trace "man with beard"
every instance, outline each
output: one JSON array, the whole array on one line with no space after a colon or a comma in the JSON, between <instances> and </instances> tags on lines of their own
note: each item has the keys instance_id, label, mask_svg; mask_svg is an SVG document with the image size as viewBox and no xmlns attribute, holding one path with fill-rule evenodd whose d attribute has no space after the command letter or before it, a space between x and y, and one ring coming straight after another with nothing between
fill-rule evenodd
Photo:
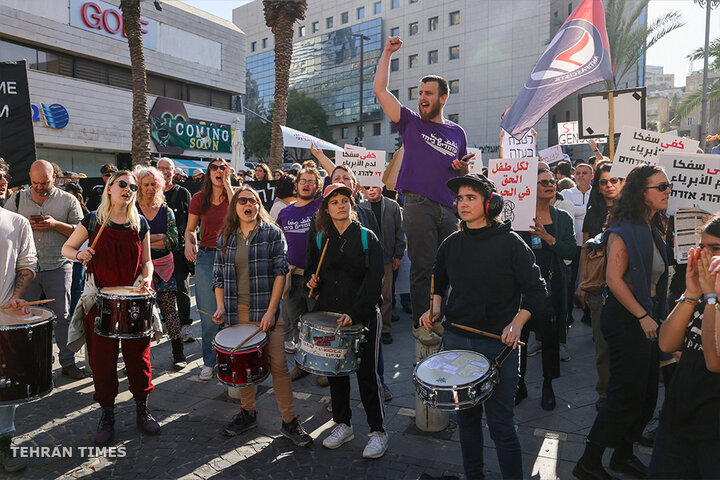
<instances>
[{"instance_id":1,"label":"man with beard","mask_svg":"<svg viewBox=\"0 0 720 480\"><path fill-rule=\"evenodd\" d=\"M27 294L29 300L39 300L44 293L44 298L55 299L47 305L56 315L56 321L54 327L55 337L59 350L59 360L62 367L62 374L76 380L83 379L85 375L75 364L74 353L67 346L72 278L72 261L64 257L61 252L62 247L84 216L79 202L74 196L54 186L55 176L52 165L44 160L38 160L30 166L31 189L18 192L6 201L5 208L29 219L38 256L37 273Z\"/></svg>"},{"instance_id":2,"label":"man with beard","mask_svg":"<svg viewBox=\"0 0 720 480\"><path fill-rule=\"evenodd\" d=\"M157 163L157 168L162 174L165 181L164 193L167 205L174 211L178 233L178 244L173 251L174 271L173 275L177 284L176 297L178 314L181 327L181 337L184 342L190 342L194 341L190 328L192 322L190 315L190 298L188 277L190 273L187 260L184 254L184 237L187 224L191 196L188 190L181 186L173 183L176 173L173 161L163 156Z\"/></svg>"},{"instance_id":3,"label":"man with beard","mask_svg":"<svg viewBox=\"0 0 720 480\"><path fill-rule=\"evenodd\" d=\"M299 171L295 181L297 193L297 201L282 209L278 215L277 223L283 230L288 246L288 257L291 279L288 293L283 300L282 307L286 317L285 347L287 352L294 352L298 338L297 319L303 314L307 312L306 295L304 284L304 273L308 235L313 217L322 202L322 198L318 194L322 180L316 168L304 168ZM297 380L308 373L296 366L291 373L291 380Z\"/></svg>"},{"instance_id":4,"label":"man with beard","mask_svg":"<svg viewBox=\"0 0 720 480\"><path fill-rule=\"evenodd\" d=\"M1 156L0 159L0 208L2 208L8 195L9 182L11 178L9 174L9 166Z\"/></svg>"},{"instance_id":5,"label":"man with beard","mask_svg":"<svg viewBox=\"0 0 720 480\"><path fill-rule=\"evenodd\" d=\"M472 156L467 154L467 140L464 130L458 125L444 118L443 111L449 92L447 80L439 76L429 75L421 79L418 97L418 114L403 106L388 89L390 60L393 53L400 49L402 42L399 37L389 37L378 64L374 84L374 93L384 112L394 124L402 139L405 149L395 188L405 194L404 213L404 222L411 265L410 275L414 333L419 339L427 339L427 334L417 326L421 314L428 309L431 271L438 246L448 235L457 230L457 220L453 209L454 195L446 185L447 180L468 174L468 163Z\"/></svg>"}]
</instances>

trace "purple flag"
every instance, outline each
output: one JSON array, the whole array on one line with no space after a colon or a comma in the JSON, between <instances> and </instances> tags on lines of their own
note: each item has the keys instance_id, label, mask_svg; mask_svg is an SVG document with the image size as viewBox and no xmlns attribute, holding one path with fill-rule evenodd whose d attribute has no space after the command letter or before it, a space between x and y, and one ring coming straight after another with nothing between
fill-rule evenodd
<instances>
[{"instance_id":1,"label":"purple flag","mask_svg":"<svg viewBox=\"0 0 720 480\"><path fill-rule=\"evenodd\" d=\"M590 84L606 80L611 81L614 75L605 23L605 14L601 0L584 0L566 20L541 57L511 107L505 112L501 124L502 128L514 137L520 139L551 108L565 97Z\"/></svg>"}]
</instances>

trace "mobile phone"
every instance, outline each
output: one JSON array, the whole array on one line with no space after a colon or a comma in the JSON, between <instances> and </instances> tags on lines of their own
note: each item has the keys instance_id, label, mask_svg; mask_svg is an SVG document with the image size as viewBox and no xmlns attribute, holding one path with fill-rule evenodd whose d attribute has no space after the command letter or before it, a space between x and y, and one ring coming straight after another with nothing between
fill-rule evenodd
<instances>
[{"instance_id":1,"label":"mobile phone","mask_svg":"<svg viewBox=\"0 0 720 480\"><path fill-rule=\"evenodd\" d=\"M36 221L42 221L44 220L44 216L42 215L31 215L30 218L31 220Z\"/></svg>"}]
</instances>

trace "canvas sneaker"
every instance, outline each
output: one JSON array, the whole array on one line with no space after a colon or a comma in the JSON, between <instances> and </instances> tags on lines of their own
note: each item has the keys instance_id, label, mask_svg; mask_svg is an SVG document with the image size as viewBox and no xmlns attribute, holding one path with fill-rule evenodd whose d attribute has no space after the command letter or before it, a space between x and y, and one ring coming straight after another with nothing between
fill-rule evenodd
<instances>
[{"instance_id":1,"label":"canvas sneaker","mask_svg":"<svg viewBox=\"0 0 720 480\"><path fill-rule=\"evenodd\" d=\"M369 434L369 440L363 452L363 458L374 459L382 457L385 453L387 449L388 435L384 432L374 431Z\"/></svg>"},{"instance_id":2,"label":"canvas sneaker","mask_svg":"<svg viewBox=\"0 0 720 480\"><path fill-rule=\"evenodd\" d=\"M203 366L199 375L199 379L202 381L208 381L212 379L214 374L214 368L212 367L207 366Z\"/></svg>"},{"instance_id":3,"label":"canvas sneaker","mask_svg":"<svg viewBox=\"0 0 720 480\"><path fill-rule=\"evenodd\" d=\"M192 334L190 325L183 325L181 328L181 333L180 331L181 338L184 343L189 343L194 341L195 340Z\"/></svg>"},{"instance_id":4,"label":"canvas sneaker","mask_svg":"<svg viewBox=\"0 0 720 480\"><path fill-rule=\"evenodd\" d=\"M295 445L303 447L308 446L313 442L312 438L303 428L297 418L294 418L291 422L285 423L283 420L281 430L281 434L291 440Z\"/></svg>"},{"instance_id":5,"label":"canvas sneaker","mask_svg":"<svg viewBox=\"0 0 720 480\"><path fill-rule=\"evenodd\" d=\"M329 436L323 440L323 446L330 449L335 449L348 442L354 439L354 436L352 427L342 423L338 423L333 429Z\"/></svg>"},{"instance_id":6,"label":"canvas sneaker","mask_svg":"<svg viewBox=\"0 0 720 480\"><path fill-rule=\"evenodd\" d=\"M234 416L231 422L224 427L223 431L226 436L235 436L249 430L257 427L256 413L247 411L247 410L241 408L240 412Z\"/></svg>"}]
</instances>

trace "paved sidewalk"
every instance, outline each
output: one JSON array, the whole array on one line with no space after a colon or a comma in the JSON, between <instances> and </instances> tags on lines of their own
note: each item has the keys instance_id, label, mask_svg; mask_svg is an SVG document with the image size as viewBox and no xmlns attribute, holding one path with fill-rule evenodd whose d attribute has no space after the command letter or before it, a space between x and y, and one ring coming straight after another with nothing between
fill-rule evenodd
<instances>
[{"instance_id":1,"label":"paved sidewalk","mask_svg":"<svg viewBox=\"0 0 720 480\"><path fill-rule=\"evenodd\" d=\"M386 381L395 396L385 411L389 442L388 454L377 460L364 460L361 455L369 433L355 380L351 383L355 439L337 450L327 450L320 444L333 425L327 406L330 388L318 386L311 375L293 383L297 415L316 441L311 448L296 447L278 433L281 423L269 378L260 386L258 398L258 428L235 438L224 437L222 427L239 410L239 402L228 397L226 387L215 381L203 383L198 377L201 355L199 342L185 345L190 365L180 373L172 370L170 344L166 337L160 345L153 343L152 356L154 392L150 396L151 411L162 426L161 436L143 436L135 425L134 403L128 391L128 383L119 364L120 390L116 405L116 430L114 448L102 452L80 447L91 447L99 416L99 409L93 401L93 380L71 381L61 375L56 364L56 387L50 396L18 408L14 444L21 447L50 447L45 454L57 455L49 458L28 458L28 470L13 476L0 472L0 477L41 479L96 477L100 478L307 479L416 479L423 472L436 476L454 475L464 479L457 431L451 415L451 429L437 434L426 434L416 429L414 422L415 395L411 379L414 359L414 340L410 332L410 316L401 312L401 320L393 325L394 344L384 346ZM562 377L553 382L558 404L552 413L540 409L541 370L540 355L529 358L527 380L529 395L515 410L523 453L523 465L526 477L537 479L572 479L571 471L583 448L584 439L595 417L595 386L594 350L589 327L576 320L569 334L572 360L561 364ZM485 460L488 478L500 478L497 457L486 427ZM640 458L648 462L650 450L640 447ZM195 335L199 336L200 327L197 321L192 325ZM73 447L64 451L53 447Z\"/></svg>"}]
</instances>

